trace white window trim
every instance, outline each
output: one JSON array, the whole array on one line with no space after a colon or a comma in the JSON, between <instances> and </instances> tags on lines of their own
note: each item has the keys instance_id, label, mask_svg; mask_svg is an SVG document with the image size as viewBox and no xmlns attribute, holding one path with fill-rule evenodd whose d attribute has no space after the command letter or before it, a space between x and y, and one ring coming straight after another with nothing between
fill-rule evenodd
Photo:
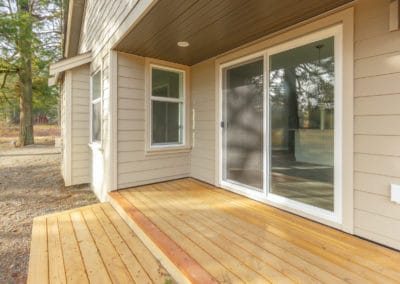
<instances>
[{"instance_id":1,"label":"white window trim","mask_svg":"<svg viewBox=\"0 0 400 284\"><path fill-rule=\"evenodd\" d=\"M102 68L98 68L90 77L90 105L89 103L90 109L90 140L89 145L94 151L94 149L101 150L103 149L103 97L103 79ZM100 141L96 140L94 142L93 137L93 131L92 127L93 121L93 104L98 104L96 103L100 103ZM93 99L93 77L98 74L100 74L100 97L94 100Z\"/></svg>"},{"instance_id":2,"label":"white window trim","mask_svg":"<svg viewBox=\"0 0 400 284\"><path fill-rule=\"evenodd\" d=\"M189 83L189 67L187 66L164 61L150 58L146 58L146 100L146 129L145 133L146 137L146 155L175 153L180 152L187 152L191 150L190 141L190 117L189 112L190 108ZM158 101L183 103L182 117L182 143L166 144L152 144L152 101ZM152 94L152 68L182 73L182 86L183 96L179 99L175 98L153 97Z\"/></svg>"},{"instance_id":3,"label":"white window trim","mask_svg":"<svg viewBox=\"0 0 400 284\"><path fill-rule=\"evenodd\" d=\"M216 93L215 109L217 118L215 126L216 148L216 169L215 184L226 189L262 202L308 218L353 234L354 229L353 180L352 174L353 170L353 125L354 121L353 112L353 35L354 9L350 8L298 27L283 31L273 36L236 50L217 58L215 63ZM336 195L335 199L340 198L341 207L336 212L335 216L322 214L314 214L311 208L298 208L289 204L284 200L274 200L267 198L265 190L261 192L249 191L235 185L226 185L222 180L222 133L219 125L222 118L222 91L222 68L246 60L264 52L264 66L268 64L268 57L275 48L293 45L299 38L309 38L315 35L339 26L341 30L335 41L335 56L339 56L340 71L336 71L336 79L341 82L336 86L340 88L341 96L334 102L341 105L335 108L342 112L335 114L341 117L337 120L341 133L335 139L335 145L339 146L341 152L340 157L335 157L335 168L337 160L341 171L341 177L335 176L335 182L341 189L340 195Z\"/></svg>"}]
</instances>

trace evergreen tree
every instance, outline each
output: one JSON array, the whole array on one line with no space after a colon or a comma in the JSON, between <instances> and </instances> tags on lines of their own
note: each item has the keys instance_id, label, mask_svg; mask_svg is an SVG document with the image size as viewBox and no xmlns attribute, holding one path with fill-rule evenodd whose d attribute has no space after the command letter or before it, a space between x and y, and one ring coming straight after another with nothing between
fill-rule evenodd
<instances>
[{"instance_id":1,"label":"evergreen tree","mask_svg":"<svg viewBox=\"0 0 400 284\"><path fill-rule=\"evenodd\" d=\"M34 144L33 126L34 102L39 107L52 107L52 104L57 103L57 93L55 89L47 86L48 64L61 58L62 40L62 28L63 0L0 0L0 73L2 77L0 88L4 101L11 101L7 98L19 97L20 125L20 132L19 139L21 145Z\"/></svg>"}]
</instances>

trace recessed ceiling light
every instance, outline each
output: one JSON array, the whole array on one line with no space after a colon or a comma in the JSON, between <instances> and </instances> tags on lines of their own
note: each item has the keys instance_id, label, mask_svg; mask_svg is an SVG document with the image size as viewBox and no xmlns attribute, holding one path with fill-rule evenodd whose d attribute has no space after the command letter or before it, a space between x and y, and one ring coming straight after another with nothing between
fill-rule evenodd
<instances>
[{"instance_id":1,"label":"recessed ceiling light","mask_svg":"<svg viewBox=\"0 0 400 284\"><path fill-rule=\"evenodd\" d=\"M189 45L190 44L186 41L179 41L181 42L177 42L177 45L180 47L188 47Z\"/></svg>"}]
</instances>

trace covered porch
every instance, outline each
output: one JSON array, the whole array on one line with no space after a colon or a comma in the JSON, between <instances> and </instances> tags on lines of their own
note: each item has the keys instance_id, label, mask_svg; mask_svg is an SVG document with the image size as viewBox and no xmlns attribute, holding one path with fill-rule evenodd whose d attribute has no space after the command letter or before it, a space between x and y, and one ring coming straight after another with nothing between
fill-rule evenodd
<instances>
[{"instance_id":1,"label":"covered porch","mask_svg":"<svg viewBox=\"0 0 400 284\"><path fill-rule=\"evenodd\" d=\"M110 194L112 207L108 203L90 208L79 209L54 216L43 217L34 222L31 260L28 280L37 279L42 283L55 275L67 276L67 282L71 282L67 270L75 264L83 264L97 270L95 263L99 262L108 276L116 282L126 279L134 279L131 273L136 273L127 260L138 259L144 269L149 270L143 264L144 260L150 261L150 282L161 283L170 276L178 282L209 283L213 282L232 283L398 283L400 276L400 256L398 252L249 199L191 178L187 178L116 191ZM154 268L154 260L148 256L148 250L160 264L159 268L168 270L160 276ZM68 251L68 245L74 244L80 249ZM47 237L36 238L34 234L40 231ZM93 271L86 267L86 276L92 276ZM43 273L37 274L39 265ZM47 259L50 266L43 266ZM59 255L53 255L53 251L58 251ZM38 252L41 258L35 257Z\"/></svg>"}]
</instances>

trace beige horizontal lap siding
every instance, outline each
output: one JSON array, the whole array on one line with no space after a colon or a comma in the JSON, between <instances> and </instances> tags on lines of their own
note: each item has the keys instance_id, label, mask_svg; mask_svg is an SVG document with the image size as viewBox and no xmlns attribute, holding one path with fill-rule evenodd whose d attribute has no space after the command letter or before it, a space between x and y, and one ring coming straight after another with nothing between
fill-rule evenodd
<instances>
[{"instance_id":1,"label":"beige horizontal lap siding","mask_svg":"<svg viewBox=\"0 0 400 284\"><path fill-rule=\"evenodd\" d=\"M191 105L193 120L193 135L191 159L191 176L209 183L214 184L215 180L215 119L215 63L213 59L211 59L195 65L191 67L191 99L192 105Z\"/></svg>"},{"instance_id":2,"label":"beige horizontal lap siding","mask_svg":"<svg viewBox=\"0 0 400 284\"><path fill-rule=\"evenodd\" d=\"M354 182L354 214L355 234L400 249L400 205L390 202L390 183L400 184L400 42L400 31L389 32L389 6L390 0L361 0L355 3L355 100L354 108L355 120L354 161L355 165Z\"/></svg>"},{"instance_id":3,"label":"beige horizontal lap siding","mask_svg":"<svg viewBox=\"0 0 400 284\"><path fill-rule=\"evenodd\" d=\"M137 3L139 0L125 1L92 0L88 0L86 3L86 8L81 34L79 53L83 53L94 49L107 42L110 38L120 26Z\"/></svg>"},{"instance_id":4,"label":"beige horizontal lap siding","mask_svg":"<svg viewBox=\"0 0 400 284\"><path fill-rule=\"evenodd\" d=\"M90 99L90 88L89 65L85 65L71 70L72 77L71 84L71 113L72 117L71 122L71 177L72 185L79 184L90 183L91 158L88 143L89 143L90 123L90 109L89 105Z\"/></svg>"},{"instance_id":5,"label":"beige horizontal lap siding","mask_svg":"<svg viewBox=\"0 0 400 284\"><path fill-rule=\"evenodd\" d=\"M189 176L190 172L190 153L160 154L156 154L148 155L145 151L145 62L143 58L118 52L118 117L117 126L118 144L117 163L118 171L117 178L118 188L122 188L172 179Z\"/></svg>"}]
</instances>

